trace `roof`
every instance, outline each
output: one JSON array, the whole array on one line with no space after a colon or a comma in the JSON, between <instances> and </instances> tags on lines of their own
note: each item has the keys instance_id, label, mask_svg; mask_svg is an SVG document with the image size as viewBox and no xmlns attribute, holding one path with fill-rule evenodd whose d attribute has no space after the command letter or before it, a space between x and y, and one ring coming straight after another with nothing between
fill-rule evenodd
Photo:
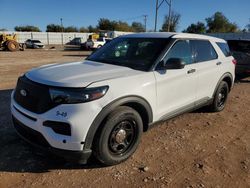
<instances>
[{"instance_id":1,"label":"roof","mask_svg":"<svg viewBox=\"0 0 250 188\"><path fill-rule=\"evenodd\" d=\"M205 35L195 34L183 33L165 32L151 32L147 33L139 33L124 35L120 37L129 38L163 38L178 38L195 39L204 39L213 41L218 42L225 42L225 40L223 39L218 38Z\"/></svg>"},{"instance_id":2,"label":"roof","mask_svg":"<svg viewBox=\"0 0 250 188\"><path fill-rule=\"evenodd\" d=\"M126 37L133 38L168 38L176 34L177 33L165 32L150 32L146 33L137 33L120 36L123 37L128 38Z\"/></svg>"}]
</instances>

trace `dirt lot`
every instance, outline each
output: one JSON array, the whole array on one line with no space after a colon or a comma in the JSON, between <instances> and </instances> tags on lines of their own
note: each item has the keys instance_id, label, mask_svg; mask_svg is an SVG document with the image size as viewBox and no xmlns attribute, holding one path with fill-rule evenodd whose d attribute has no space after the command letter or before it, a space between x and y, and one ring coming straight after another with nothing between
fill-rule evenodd
<instances>
[{"instance_id":1,"label":"dirt lot","mask_svg":"<svg viewBox=\"0 0 250 188\"><path fill-rule=\"evenodd\" d=\"M12 126L9 107L11 90L15 87L16 80L19 75L29 69L44 64L59 62L77 61L83 59L88 53L79 51L37 50L30 50L23 52L0 52L0 173L0 188L13 187L234 187L250 187L250 96L250 78L244 80L236 84L230 95L226 109L220 113L208 113L200 111L185 114L169 121L158 125L144 134L140 146L131 159L119 165L111 167L102 167L95 160L88 165L82 166L69 164L34 149L20 139L16 134Z\"/></svg>"}]
</instances>

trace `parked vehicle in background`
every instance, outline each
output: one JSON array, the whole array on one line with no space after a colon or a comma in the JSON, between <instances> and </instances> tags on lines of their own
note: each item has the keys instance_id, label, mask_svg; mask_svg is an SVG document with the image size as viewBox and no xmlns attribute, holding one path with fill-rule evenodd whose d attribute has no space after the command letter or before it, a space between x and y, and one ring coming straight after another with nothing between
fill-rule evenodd
<instances>
[{"instance_id":1,"label":"parked vehicle in background","mask_svg":"<svg viewBox=\"0 0 250 188\"><path fill-rule=\"evenodd\" d=\"M86 48L88 49L93 49L91 50L96 49L97 49L105 45L105 43L109 42L113 39L109 38L101 37L96 40L97 41L90 39L88 39L86 43Z\"/></svg>"},{"instance_id":2,"label":"parked vehicle in background","mask_svg":"<svg viewBox=\"0 0 250 188\"><path fill-rule=\"evenodd\" d=\"M169 119L181 114L207 105L211 111L216 112L222 111L225 107L228 95L234 83L235 59L227 52L228 47L225 40L207 36L181 33L142 33L122 36L114 39L95 52L82 62L46 65L30 71L19 78L16 88L12 93L11 100L11 111L15 128L21 137L35 145L46 149L75 162L86 163L92 154L102 163L106 165L112 165L120 163L129 158L136 150L143 132L148 130L150 126L157 122Z\"/></svg>"},{"instance_id":3,"label":"parked vehicle in background","mask_svg":"<svg viewBox=\"0 0 250 188\"><path fill-rule=\"evenodd\" d=\"M74 38L65 44L66 45L78 45L79 46L84 43L84 39L81 37L76 37Z\"/></svg>"},{"instance_id":4,"label":"parked vehicle in background","mask_svg":"<svg viewBox=\"0 0 250 188\"><path fill-rule=\"evenodd\" d=\"M250 76L250 40L229 40L227 41L232 54L237 61L236 69L236 73L237 77L245 77Z\"/></svg>"},{"instance_id":5,"label":"parked vehicle in background","mask_svg":"<svg viewBox=\"0 0 250 188\"><path fill-rule=\"evenodd\" d=\"M25 41L26 48L33 48L34 49L43 48L46 46L39 40L37 40L29 39Z\"/></svg>"}]
</instances>

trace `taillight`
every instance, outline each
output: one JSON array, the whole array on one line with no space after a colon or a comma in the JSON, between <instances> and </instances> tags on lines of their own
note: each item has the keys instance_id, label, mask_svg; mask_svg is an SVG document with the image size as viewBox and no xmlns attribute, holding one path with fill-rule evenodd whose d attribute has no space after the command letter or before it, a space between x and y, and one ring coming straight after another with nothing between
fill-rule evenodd
<instances>
[{"instance_id":1,"label":"taillight","mask_svg":"<svg viewBox=\"0 0 250 188\"><path fill-rule=\"evenodd\" d=\"M237 60L235 59L233 59L232 62L235 66L237 64Z\"/></svg>"}]
</instances>

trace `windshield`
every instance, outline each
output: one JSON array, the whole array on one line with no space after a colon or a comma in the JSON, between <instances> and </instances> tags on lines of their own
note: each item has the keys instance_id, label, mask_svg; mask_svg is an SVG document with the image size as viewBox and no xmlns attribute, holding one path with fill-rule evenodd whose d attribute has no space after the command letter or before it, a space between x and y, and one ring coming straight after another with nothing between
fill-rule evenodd
<instances>
[{"instance_id":1,"label":"windshield","mask_svg":"<svg viewBox=\"0 0 250 188\"><path fill-rule=\"evenodd\" d=\"M116 65L129 67L135 69L145 71L149 70L157 58L164 49L169 42L169 38L117 38L114 39L91 55L87 60L95 61L103 63L112 64Z\"/></svg>"}]
</instances>

